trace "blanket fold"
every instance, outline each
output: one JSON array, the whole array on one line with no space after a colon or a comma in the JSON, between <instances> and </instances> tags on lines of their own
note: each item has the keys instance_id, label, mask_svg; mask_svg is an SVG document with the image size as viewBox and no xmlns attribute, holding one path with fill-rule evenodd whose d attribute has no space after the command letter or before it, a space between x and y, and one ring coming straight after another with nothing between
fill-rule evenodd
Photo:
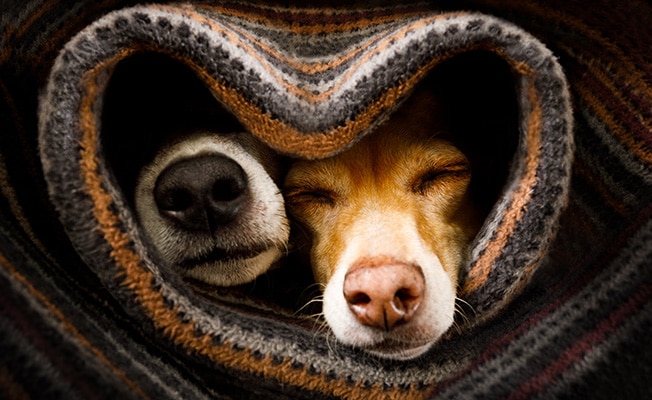
<instances>
[{"instance_id":1,"label":"blanket fold","mask_svg":"<svg viewBox=\"0 0 652 400\"><path fill-rule=\"evenodd\" d=\"M540 9L493 6L489 0L463 11L431 5L374 7L288 8L241 2L218 5L198 2L138 5L99 12L62 41L38 95L31 98L37 118L20 128L20 121L2 116L2 127L24 140L0 139L2 198L0 262L0 285L8 294L0 296L0 348L15 356L0 364L0 390L25 397L88 397L102 386L101 397L156 398L240 396L286 398L571 397L576 394L638 396L650 391L643 379L650 370L651 346L640 340L652 326L651 297L650 157L649 66L627 62L612 74L582 57L577 42L568 43L551 27L532 25L534 34L527 31L527 15ZM165 91L176 78L198 87L196 100L204 96L233 115L246 129L285 156L314 159L339 153L369 134L395 110L419 83L445 71L452 72L447 87L462 91L456 104L468 105L472 119L476 83L491 77L493 63L502 71L517 109L518 126L513 137L490 129L470 139L484 144L505 142L505 177L463 272L458 293L465 312L448 336L418 360L406 363L380 360L339 344L315 321L270 298L190 286L157 260L135 219L131 196L116 165L141 148L121 151L132 133L116 133L114 121L121 115L106 112L113 80L133 60L145 60ZM33 149L32 162L40 167L24 184L14 184L21 177L13 148ZM1 83L3 115L15 116L22 105L11 83ZM29 205L20 205L30 190L41 195L47 220L38 220ZM60 225L65 247L53 250L42 221ZM30 373L49 384L43 393L24 385ZM1 72L8 74L7 60L22 53L4 53L0 57ZM560 18L561 23L577 27L579 23ZM81 364L89 366L87 372L74 371ZM610 108L598 99L613 99ZM473 121L478 130L489 125ZM68 367L65 354L75 361Z\"/></svg>"}]
</instances>

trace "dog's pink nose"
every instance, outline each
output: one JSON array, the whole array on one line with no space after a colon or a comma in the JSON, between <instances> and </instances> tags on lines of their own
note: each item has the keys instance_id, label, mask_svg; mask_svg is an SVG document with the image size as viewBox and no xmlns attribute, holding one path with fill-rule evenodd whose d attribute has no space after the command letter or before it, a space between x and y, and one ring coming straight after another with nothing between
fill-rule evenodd
<instances>
[{"instance_id":1,"label":"dog's pink nose","mask_svg":"<svg viewBox=\"0 0 652 400\"><path fill-rule=\"evenodd\" d=\"M398 325L409 321L416 311L422 300L425 288L425 280L419 267L386 259L370 259L356 264L347 274L344 281L343 292L349 307L361 324L388 331Z\"/></svg>"}]
</instances>

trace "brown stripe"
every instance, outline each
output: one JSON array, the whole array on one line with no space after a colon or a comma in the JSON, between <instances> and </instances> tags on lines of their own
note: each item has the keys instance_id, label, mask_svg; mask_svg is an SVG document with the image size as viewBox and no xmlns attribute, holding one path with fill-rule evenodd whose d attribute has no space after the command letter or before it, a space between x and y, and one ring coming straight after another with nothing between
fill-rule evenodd
<instances>
[{"instance_id":1,"label":"brown stripe","mask_svg":"<svg viewBox=\"0 0 652 400\"><path fill-rule=\"evenodd\" d=\"M530 2L517 1L512 3L512 7L521 12L526 12L531 14L540 21L550 21L550 26L556 26L565 25L565 30L582 33L586 37L596 43L596 47L612 54L611 60L617 60L617 62L609 62L605 67L605 72L609 75L617 75L625 77L638 91L644 93L648 98L652 97L652 89L645 73L638 69L627 53L612 41L604 37L600 30L591 27L572 15L563 12L559 9ZM505 10L506 6L505 0L485 0L485 2L493 3L492 7ZM597 54L591 58L593 65L597 65L601 60L608 60L603 54ZM574 54L578 58L577 54L584 54L585 50L579 52L571 50L570 54Z\"/></svg>"},{"instance_id":2,"label":"brown stripe","mask_svg":"<svg viewBox=\"0 0 652 400\"><path fill-rule=\"evenodd\" d=\"M0 152L0 191L4 196L15 219L37 249L43 253L53 264L58 265L58 262L46 248L34 232L28 219L25 214L17 195L14 187L9 180L9 176L4 157ZM27 135L24 128L20 122L21 120L16 105L10 92L3 82L0 80L0 92L5 99L5 103L9 109L16 129L13 133L20 138L25 138ZM41 171L36 171L36 167L31 162L29 167L33 167L32 174L37 176ZM23 148L30 148L32 147L22 143Z\"/></svg>"},{"instance_id":3,"label":"brown stripe","mask_svg":"<svg viewBox=\"0 0 652 400\"><path fill-rule=\"evenodd\" d=\"M395 8L388 14L380 14L370 17L374 13L366 10L362 13L351 10L345 10L340 14L346 16L344 21L328 21L329 10L319 9L297 8L290 11L286 9L277 9L272 13L258 12L261 10L256 8L255 12L248 12L232 8L208 5L197 5L196 9L204 9L255 22L261 25L281 27L292 33L301 34L327 34L341 32L349 32L353 30L364 29L370 26L390 23L405 18L431 14L433 9L414 7L406 8L402 10ZM300 18L301 14L310 14L305 18ZM338 11L331 10L331 17ZM302 23L297 23L297 20L302 20ZM187 4L185 8L191 8ZM318 16L322 18L313 17Z\"/></svg>"},{"instance_id":4,"label":"brown stripe","mask_svg":"<svg viewBox=\"0 0 652 400\"><path fill-rule=\"evenodd\" d=\"M343 126L336 127L322 133L303 133L277 119L273 119L269 114L262 114L260 110L249 104L236 91L223 87L217 90L219 96L224 98L227 104L238 104L234 111L245 125L252 133L282 152L311 159L326 157L345 147L361 132L368 130L375 122L378 116L389 109L416 84L429 69L429 64L406 81L388 90L375 102L364 111L357 115L355 119L347 121ZM206 75L205 79L214 87L221 84Z\"/></svg>"},{"instance_id":5,"label":"brown stripe","mask_svg":"<svg viewBox=\"0 0 652 400\"><path fill-rule=\"evenodd\" d=\"M574 88L591 110L591 112L595 115L608 127L609 131L623 143L632 154L648 165L652 165L652 153L646 143L631 134L630 130L623 127L619 120L615 119L611 111L599 97L585 85L575 85Z\"/></svg>"},{"instance_id":6,"label":"brown stripe","mask_svg":"<svg viewBox=\"0 0 652 400\"><path fill-rule=\"evenodd\" d=\"M142 398L149 398L142 390L141 388L128 378L122 370L111 362L102 351L95 347L82 333L78 331L74 324L66 318L65 314L49 301L49 299L43 294L6 259L3 254L0 254L0 262L16 281L22 284L32 296L36 299L56 318L61 322L63 328L69 332L71 336L75 338L79 344L86 348L98 359L104 364L136 394Z\"/></svg>"},{"instance_id":7,"label":"brown stripe","mask_svg":"<svg viewBox=\"0 0 652 400\"><path fill-rule=\"evenodd\" d=\"M321 158L332 154L349 143L355 138L358 133L368 129L380 114L392 106L398 99L406 94L434 65L451 56L451 54L445 54L441 58L435 59L422 68L407 81L396 87L389 90L375 103L353 120L348 122L343 126L336 127L326 132L310 133L301 132L268 114L262 114L261 110L246 101L243 96L233 89L228 88L222 83L217 81L188 60L180 59L192 68L212 86L216 97L232 109L234 113L249 130L257 136L266 141L278 150L289 154L301 156L308 158ZM246 47L233 33L225 30L214 22L200 15L195 15L203 22L208 23L219 32L229 35L234 42ZM527 65L512 62L512 66L518 73L529 69ZM285 82L286 87L297 95L302 93L296 87ZM421 21L411 27L420 26L443 16L436 16L426 21ZM158 7L170 11L175 9L165 6ZM268 66L269 73L278 78ZM385 46L389 44L391 39L384 41ZM494 51L500 55L500 50L490 49ZM265 60L259 59L264 66ZM464 51L474 49L470 47Z\"/></svg>"},{"instance_id":8,"label":"brown stripe","mask_svg":"<svg viewBox=\"0 0 652 400\"><path fill-rule=\"evenodd\" d=\"M14 39L19 38L34 24L39 20L45 15L52 12L54 8L60 4L60 0L53 0L51 1L47 1L44 3L34 12L26 19L22 22L21 26L17 30Z\"/></svg>"},{"instance_id":9,"label":"brown stripe","mask_svg":"<svg viewBox=\"0 0 652 400\"><path fill-rule=\"evenodd\" d=\"M184 16L210 26L212 30L228 38L231 43L243 49L260 63L267 73L271 76L290 93L297 97L314 104L326 100L344 84L352 74L356 72L358 67L366 62L373 56L381 52L407 33L440 19L448 18L461 13L440 15L420 20L396 32L391 36L373 45L375 52L367 54L358 60L356 64L350 67L347 73L339 79L339 83L324 92L315 95L311 89L303 89L296 86L279 76L275 69L271 66L263 56L259 55L257 50L252 48L250 44L241 40L233 31L224 29L220 24L204 15L195 11L187 5L184 9ZM241 30L239 33L271 55L303 73L311 73L340 65L356 55L352 53L342 57L333 58L335 60L325 64L314 63L307 64L289 59ZM179 12L178 8L170 6L157 6L156 8L170 12ZM360 47L355 52L361 52L367 49ZM367 42L373 43L373 39Z\"/></svg>"},{"instance_id":10,"label":"brown stripe","mask_svg":"<svg viewBox=\"0 0 652 400\"><path fill-rule=\"evenodd\" d=\"M30 399L30 396L22 386L14 380L13 375L4 365L0 365L0 391L7 399L18 400L26 400Z\"/></svg>"},{"instance_id":11,"label":"brown stripe","mask_svg":"<svg viewBox=\"0 0 652 400\"><path fill-rule=\"evenodd\" d=\"M67 20L68 24L55 30L48 32L48 36L43 40L42 45L31 54L32 61L48 74L50 65L42 62L46 60L54 59L61 50L64 44L79 30L85 28L84 22L87 21L93 22L96 18L98 13L103 14L112 9L117 7L123 0L96 0L79 9L75 15ZM39 64L44 64L42 68Z\"/></svg>"},{"instance_id":12,"label":"brown stripe","mask_svg":"<svg viewBox=\"0 0 652 400\"><path fill-rule=\"evenodd\" d=\"M352 75L371 58L376 55L383 52L396 41L399 40L409 32L416 30L436 21L440 19L445 19L451 15L440 15L431 18L423 19L404 27L390 36L385 38L381 41L373 44L373 52L368 52L363 56L359 58L355 64L349 67L346 74L339 78L339 83L328 90L314 97L314 102L322 101L327 99L335 92L340 89L343 84L347 82ZM428 64L429 67L439 61L441 57L439 57Z\"/></svg>"},{"instance_id":13,"label":"brown stripe","mask_svg":"<svg viewBox=\"0 0 652 400\"><path fill-rule=\"evenodd\" d=\"M95 80L107 66L99 65L86 73L83 80L84 95L80 112L82 133L80 166L87 192L93 203L93 212L105 240L112 247L110 254L119 270L117 274L123 281L123 285L133 293L137 302L142 306L146 314L159 329L177 345L192 353L204 356L217 363L269 379L329 394L352 398L362 398L372 394L381 398L412 399L424 393L418 389L404 390L396 388L388 390L384 389L382 383L378 383L367 389L362 389L360 384L352 386L343 378L334 380L307 372L305 368L297 369L292 366L292 360L287 359L280 364L274 363L270 355L261 359L247 350L235 350L227 340L218 346L211 335L201 333L193 320L185 322L179 318L180 309L168 307L164 297L160 291L153 287L153 274L142 267L140 256L129 247L130 237L121 230L118 216L111 211L112 197L102 188L102 178L98 173L98 160L96 153L98 147L93 102L102 91ZM107 63L118 61L114 59Z\"/></svg>"},{"instance_id":14,"label":"brown stripe","mask_svg":"<svg viewBox=\"0 0 652 400\"><path fill-rule=\"evenodd\" d=\"M245 37L250 41L254 43L270 55L282 61L294 69L303 73L312 75L324 72L338 67L344 64L369 48L378 38L374 37L357 46L350 52L344 55L339 55L326 62L312 62L288 58L283 58L283 55L263 43L254 36L232 24L225 24L232 30L238 32L241 36Z\"/></svg>"},{"instance_id":15,"label":"brown stripe","mask_svg":"<svg viewBox=\"0 0 652 400\"><path fill-rule=\"evenodd\" d=\"M24 63L32 63L36 69L37 73L47 74L48 63L43 63L43 59L50 59L50 56L55 57L57 53L61 50L62 45L71 35L73 30L81 28L77 24L84 21L88 21L96 18L97 12L105 13L107 9L114 8L116 4L123 0L99 0L81 8L74 17L67 20L68 24L48 33L47 37L43 37L43 32L40 32L42 40L40 42L39 47L25 56L21 61ZM29 16L28 21L22 24L19 28L13 29L9 29L4 33L8 43L14 44L18 37L26 33L35 23L51 14L55 17L60 15L54 15L60 5L61 0L52 0L41 6L34 14ZM15 47L7 46L0 53L0 65L7 61L12 55Z\"/></svg>"},{"instance_id":16,"label":"brown stripe","mask_svg":"<svg viewBox=\"0 0 652 400\"><path fill-rule=\"evenodd\" d=\"M14 43L37 21L45 14L51 11L57 4L61 0L52 0L44 3L31 14L21 21L9 21L4 34L4 42L10 44ZM10 57L13 50L13 46L7 45L0 55L0 64L3 64ZM18 22L22 24L14 28L13 22Z\"/></svg>"},{"instance_id":17,"label":"brown stripe","mask_svg":"<svg viewBox=\"0 0 652 400\"><path fill-rule=\"evenodd\" d=\"M645 132L652 132L652 91L645 93L639 91L638 88L642 87L646 83L637 82L633 82L629 79L623 80L614 79L613 71L606 72L597 66L600 65L593 60L587 60L582 57L578 57L576 61L581 68L577 74L579 81L593 80L604 88L603 92L607 92L632 116L636 116L636 120L635 124L640 124ZM570 46L558 45L559 48L564 50L570 54L573 54L573 50Z\"/></svg>"},{"instance_id":18,"label":"brown stripe","mask_svg":"<svg viewBox=\"0 0 652 400\"><path fill-rule=\"evenodd\" d=\"M209 26L212 31L216 32L229 39L229 42L246 51L251 56L258 61L265 71L287 90L298 97L309 97L307 91L300 89L281 78L267 60L262 56L246 42L242 41L233 31L225 29L214 20L200 13L196 12L189 6L184 7L183 15L198 22ZM171 6L152 6L152 8L156 8L174 13L179 13L179 8ZM272 52L271 48L265 47L266 51Z\"/></svg>"},{"instance_id":19,"label":"brown stripe","mask_svg":"<svg viewBox=\"0 0 652 400\"><path fill-rule=\"evenodd\" d=\"M537 179L536 173L540 158L542 114L540 101L532 76L528 80L527 96L532 109L528 117L526 158L525 159L525 172L519 183L519 187L514 191L509 209L504 214L503 221L495 233L495 239L488 243L484 252L469 271L468 276L461 291L461 295L467 295L475 291L485 284L496 260L501 254L507 241L513 233L515 228L525 212L530 201L532 190L536 183Z\"/></svg>"},{"instance_id":20,"label":"brown stripe","mask_svg":"<svg viewBox=\"0 0 652 400\"><path fill-rule=\"evenodd\" d=\"M235 90L226 86L186 60L182 60L193 69L212 87L214 95L225 104L231 107L232 111L249 131L281 152L310 159L322 158L333 154L347 145L361 132L368 130L382 113L390 109L418 83L434 66L455 55L454 53L446 53L424 65L409 78L396 86L389 89L376 101L352 120L347 121L344 125L333 128L325 132L311 133L302 132L268 114L263 114L260 109L250 103L239 93ZM530 73L530 68L525 64L506 59L517 73ZM480 49L485 44L477 44L477 46L470 46L463 51ZM505 57L501 50L484 48Z\"/></svg>"},{"instance_id":21,"label":"brown stripe","mask_svg":"<svg viewBox=\"0 0 652 400\"><path fill-rule=\"evenodd\" d=\"M380 35L374 36L362 43L358 45L350 52L344 55L340 54L327 62L310 62L285 57L260 41L255 37L240 29L232 24L228 24L232 29L256 44L266 52L290 66L296 70L306 74L315 74L339 67L355 57L359 54L373 47L376 54L387 48L390 43L407 32L438 20L463 15L465 13L446 13L417 21L415 24L405 27L399 31L395 32L392 37L386 38L382 41L376 43ZM310 99L314 98L313 102L321 101L329 96L334 90L331 90L325 94L321 94L318 96L303 95ZM358 65L364 63L358 61ZM311 94L310 90L305 93ZM364 59L365 62L369 57Z\"/></svg>"},{"instance_id":22,"label":"brown stripe","mask_svg":"<svg viewBox=\"0 0 652 400\"><path fill-rule=\"evenodd\" d=\"M252 48L250 44L244 41L230 29L225 29L214 20L209 18L203 14L196 12L189 6L184 7L183 15L188 18L195 20L202 24L208 25L212 31L216 32L229 39L229 42L242 49L259 62L263 69L290 93L305 100L314 102L315 95L309 90L299 88L281 77L277 72L257 50ZM276 56L277 58L282 59L283 57L264 44L256 41L249 36L248 39L251 40L268 53ZM179 8L170 6L157 6L156 8L175 13L179 13Z\"/></svg>"},{"instance_id":23,"label":"brown stripe","mask_svg":"<svg viewBox=\"0 0 652 400\"><path fill-rule=\"evenodd\" d=\"M596 176L594 169L584 163L576 162L574 166L575 179L583 178L586 183L593 189L600 198L599 202L606 204L611 210L623 218L632 211L631 206L617 198L600 176Z\"/></svg>"},{"instance_id":24,"label":"brown stripe","mask_svg":"<svg viewBox=\"0 0 652 400\"><path fill-rule=\"evenodd\" d=\"M619 328L626 324L642 312L649 303L652 296L652 284L642 284L626 301L619 302L618 307L602 320L594 322L595 328L578 338L554 359L548 362L544 369L531 377L528 381L524 382L509 395L508 400L531 399L538 393L545 392L546 388L554 385L556 381L560 381L567 370L578 364L584 364L591 354L604 352L602 346L611 339L617 343L619 341L611 338L615 337L626 336L618 333Z\"/></svg>"}]
</instances>

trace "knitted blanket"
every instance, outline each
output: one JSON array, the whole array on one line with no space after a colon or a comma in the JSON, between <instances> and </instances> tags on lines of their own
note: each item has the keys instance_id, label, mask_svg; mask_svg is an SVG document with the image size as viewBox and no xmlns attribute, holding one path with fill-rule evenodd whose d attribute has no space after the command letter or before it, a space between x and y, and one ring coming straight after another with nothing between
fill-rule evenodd
<instances>
[{"instance_id":1,"label":"knitted blanket","mask_svg":"<svg viewBox=\"0 0 652 400\"><path fill-rule=\"evenodd\" d=\"M78 2L4 1L0 18L0 336L0 392L3 398L393 398L645 398L651 396L652 269L652 59L652 8L648 3L483 1L382 4L272 6L258 2L200 2L145 4L119 0ZM147 150L146 132L165 125L201 124L215 106L226 109L249 131L287 158L322 158L343 151L384 121L421 81L432 76L448 91L457 111L477 133L464 139L471 145L499 158L505 173L482 229L476 238L458 290L463 313L449 334L424 355L413 361L386 361L337 343L322 322L301 310L312 290L308 268L290 255L280 267L247 286L220 289L186 281L157 261L137 223L129 190L134 172L130 160ZM515 109L514 134L491 129L492 117Z\"/></svg>"}]
</instances>

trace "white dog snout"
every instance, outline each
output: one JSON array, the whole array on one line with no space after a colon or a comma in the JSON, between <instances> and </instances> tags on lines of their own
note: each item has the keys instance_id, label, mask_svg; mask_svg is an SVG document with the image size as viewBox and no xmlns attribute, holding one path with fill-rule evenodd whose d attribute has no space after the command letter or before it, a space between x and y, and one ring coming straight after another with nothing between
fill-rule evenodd
<instances>
[{"instance_id":1,"label":"white dog snout","mask_svg":"<svg viewBox=\"0 0 652 400\"><path fill-rule=\"evenodd\" d=\"M235 220L242 208L250 199L248 195L248 176L241 166L231 158L220 154L208 154L202 156L180 160L168 166L157 178L154 189L154 198L160 214L183 229L213 233L221 226L225 225Z\"/></svg>"},{"instance_id":2,"label":"white dog snout","mask_svg":"<svg viewBox=\"0 0 652 400\"><path fill-rule=\"evenodd\" d=\"M233 134L217 134L206 130L179 136L176 141L164 144L157 152L153 160L143 167L138 177L134 197L138 220L153 248L164 262L183 276L219 286L232 286L250 282L270 268L283 254L289 240L289 226L285 212L284 201L274 180L268 171L276 172L278 160L275 153L245 133Z\"/></svg>"},{"instance_id":3,"label":"white dog snout","mask_svg":"<svg viewBox=\"0 0 652 400\"><path fill-rule=\"evenodd\" d=\"M384 258L373 258L363 260L354 265L346 274L343 286L343 294L349 308L361 324L385 331L391 331L394 327L409 321L418 309L424 296L425 282L421 269L416 266Z\"/></svg>"}]
</instances>

